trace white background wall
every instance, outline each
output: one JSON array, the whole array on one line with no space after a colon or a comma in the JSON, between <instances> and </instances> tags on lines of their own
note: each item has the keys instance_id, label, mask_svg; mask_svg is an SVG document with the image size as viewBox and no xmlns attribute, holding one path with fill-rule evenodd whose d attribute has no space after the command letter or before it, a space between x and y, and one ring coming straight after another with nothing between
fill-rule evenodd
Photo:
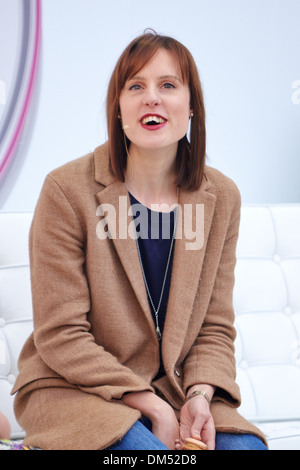
<instances>
[{"instance_id":1,"label":"white background wall","mask_svg":"<svg viewBox=\"0 0 300 470\"><path fill-rule=\"evenodd\" d=\"M300 88L293 88L300 79L300 0L182 0L142 2L138 0L42 0L42 45L39 78L29 121L22 138L14 165L0 188L0 211L33 210L45 175L54 168L92 150L106 139L105 109L106 89L113 68L122 51L132 39L150 27L163 34L174 36L190 49L197 63L203 85L207 112L208 162L234 179L240 188L244 203L300 202Z\"/></svg>"}]
</instances>

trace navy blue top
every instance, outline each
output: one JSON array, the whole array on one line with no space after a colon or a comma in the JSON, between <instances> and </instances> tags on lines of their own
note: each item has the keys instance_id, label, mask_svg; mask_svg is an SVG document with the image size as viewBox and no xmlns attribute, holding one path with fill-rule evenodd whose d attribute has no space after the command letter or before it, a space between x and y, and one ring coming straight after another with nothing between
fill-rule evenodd
<instances>
[{"instance_id":1,"label":"navy blue top","mask_svg":"<svg viewBox=\"0 0 300 470\"><path fill-rule=\"evenodd\" d=\"M137 201L132 194L129 193L132 210L133 218L135 222L137 236L141 257L148 286L156 311L159 303L159 302L168 259L174 227L174 220L175 210L167 213L153 211L148 208ZM166 279L164 291L158 315L158 321L160 330L163 335L164 325L168 301L171 278L174 247L174 242ZM159 372L155 379L165 375L163 364L161 359ZM148 296L151 312L156 326L155 314Z\"/></svg>"}]
</instances>

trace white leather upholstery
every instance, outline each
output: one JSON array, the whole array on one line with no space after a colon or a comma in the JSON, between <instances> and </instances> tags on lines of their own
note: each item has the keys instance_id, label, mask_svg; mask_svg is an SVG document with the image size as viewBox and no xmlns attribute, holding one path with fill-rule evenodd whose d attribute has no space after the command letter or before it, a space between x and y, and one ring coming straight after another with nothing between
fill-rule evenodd
<instances>
[{"instance_id":1,"label":"white leather upholstery","mask_svg":"<svg viewBox=\"0 0 300 470\"><path fill-rule=\"evenodd\" d=\"M290 448L300 449L300 205L271 205L269 206L249 206L243 207L237 252L236 281L234 293L234 302L236 317L237 338L236 343L237 375L242 397L241 414L259 426L267 435L271 449Z\"/></svg>"},{"instance_id":2,"label":"white leather upholstery","mask_svg":"<svg viewBox=\"0 0 300 470\"><path fill-rule=\"evenodd\" d=\"M10 421L13 439L22 437L23 433L14 416L13 409L13 398L9 394L17 374L17 360L23 344L32 330L32 317L28 246L28 234L32 218L32 213L0 213L0 410Z\"/></svg>"},{"instance_id":3,"label":"white leather upholstery","mask_svg":"<svg viewBox=\"0 0 300 470\"><path fill-rule=\"evenodd\" d=\"M300 449L300 266L300 204L291 205L243 206L239 239L237 251L236 282L234 293L234 303L236 314L237 339L236 343L237 379L241 389L242 399L241 414L259 426L267 434L270 449ZM24 435L14 417L10 392L17 373L17 360L21 347L32 329L32 317L29 268L28 263L28 233L32 217L31 213L0 213L0 410L9 418L12 429L12 438L20 438Z\"/></svg>"}]
</instances>

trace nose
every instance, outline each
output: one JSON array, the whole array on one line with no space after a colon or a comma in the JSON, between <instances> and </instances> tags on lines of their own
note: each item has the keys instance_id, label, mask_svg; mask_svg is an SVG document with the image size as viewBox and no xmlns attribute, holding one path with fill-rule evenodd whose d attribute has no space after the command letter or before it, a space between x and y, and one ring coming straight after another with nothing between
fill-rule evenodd
<instances>
[{"instance_id":1,"label":"nose","mask_svg":"<svg viewBox=\"0 0 300 470\"><path fill-rule=\"evenodd\" d=\"M159 105L161 102L161 98L159 95L158 91L155 87L151 87L146 89L143 98L143 104L146 105L150 106L150 107Z\"/></svg>"}]
</instances>

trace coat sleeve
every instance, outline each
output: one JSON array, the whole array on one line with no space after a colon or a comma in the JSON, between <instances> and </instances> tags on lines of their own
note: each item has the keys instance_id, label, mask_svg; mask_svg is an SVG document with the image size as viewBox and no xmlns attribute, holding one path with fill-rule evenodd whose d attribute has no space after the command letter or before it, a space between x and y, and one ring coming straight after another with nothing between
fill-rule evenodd
<instances>
[{"instance_id":1,"label":"coat sleeve","mask_svg":"<svg viewBox=\"0 0 300 470\"><path fill-rule=\"evenodd\" d=\"M80 224L76 214L63 191L49 175L45 181L36 209L30 233L30 258L34 324L34 339L35 345L43 361L57 374L86 392L102 396L105 400L120 399L124 393L132 391L153 390L147 382L121 363L101 346L96 343L90 331L91 326L88 320L88 315L90 308L90 295L88 281L85 272L85 230Z\"/></svg>"},{"instance_id":2,"label":"coat sleeve","mask_svg":"<svg viewBox=\"0 0 300 470\"><path fill-rule=\"evenodd\" d=\"M236 261L236 247L239 229L241 200L239 191L235 186L234 201L231 205L231 212L228 225L215 278L212 293L206 314L197 338L185 361L184 368L184 390L195 384L209 384L216 387L215 399L219 399L237 407L241 404L239 387L236 383L236 368L234 352L234 342L236 335L236 331L234 327L233 291L234 285L234 273Z\"/></svg>"}]
</instances>

